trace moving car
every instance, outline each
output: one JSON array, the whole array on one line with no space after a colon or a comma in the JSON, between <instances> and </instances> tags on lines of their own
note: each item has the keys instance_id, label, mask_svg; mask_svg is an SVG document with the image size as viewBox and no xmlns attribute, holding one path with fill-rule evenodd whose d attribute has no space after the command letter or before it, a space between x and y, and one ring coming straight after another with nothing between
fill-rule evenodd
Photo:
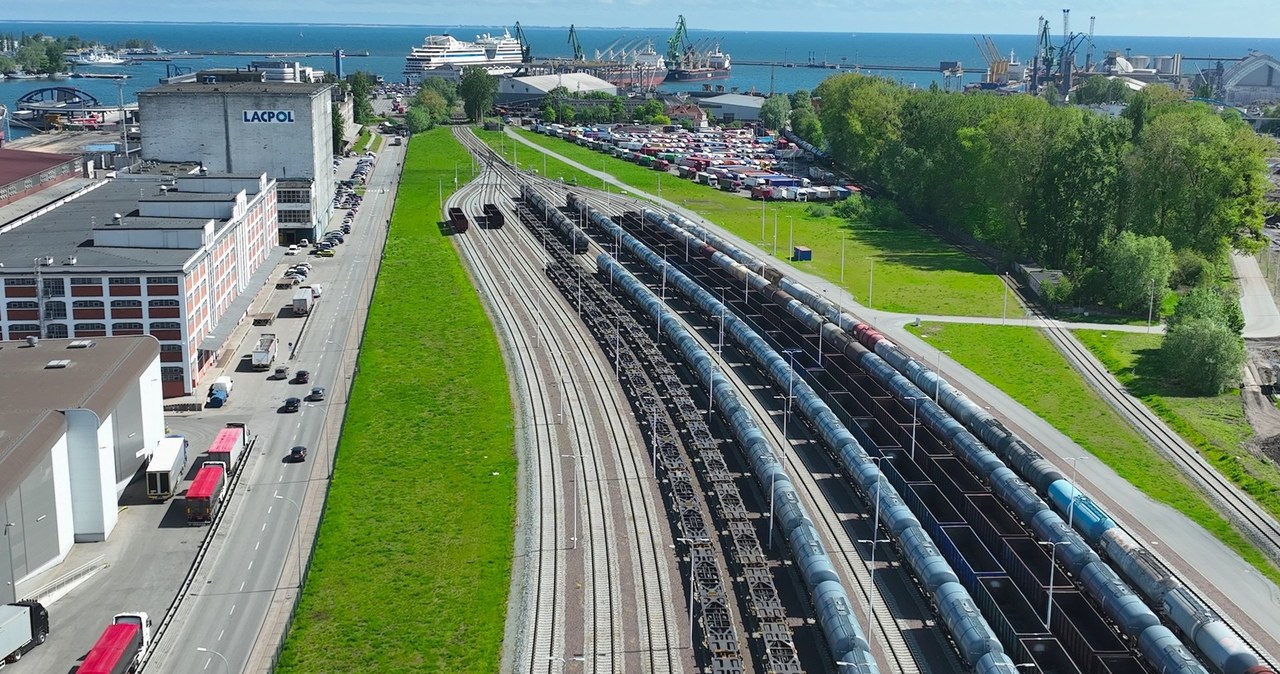
<instances>
[{"instance_id":1,"label":"moving car","mask_svg":"<svg viewBox=\"0 0 1280 674\"><path fill-rule=\"evenodd\" d=\"M322 401L325 399L326 389L323 387L313 387L308 395L307 399L311 401Z\"/></svg>"},{"instance_id":2,"label":"moving car","mask_svg":"<svg viewBox=\"0 0 1280 674\"><path fill-rule=\"evenodd\" d=\"M284 412L298 412L301 406L301 399L294 397L289 397L284 400L283 409Z\"/></svg>"},{"instance_id":3,"label":"moving car","mask_svg":"<svg viewBox=\"0 0 1280 674\"><path fill-rule=\"evenodd\" d=\"M292 463L299 462L305 462L307 453L307 447L303 446L294 446L290 451L286 459L287 461Z\"/></svg>"},{"instance_id":4,"label":"moving car","mask_svg":"<svg viewBox=\"0 0 1280 674\"><path fill-rule=\"evenodd\" d=\"M304 384L309 382L310 374L306 369L296 371L295 376L294 382L300 384Z\"/></svg>"}]
</instances>

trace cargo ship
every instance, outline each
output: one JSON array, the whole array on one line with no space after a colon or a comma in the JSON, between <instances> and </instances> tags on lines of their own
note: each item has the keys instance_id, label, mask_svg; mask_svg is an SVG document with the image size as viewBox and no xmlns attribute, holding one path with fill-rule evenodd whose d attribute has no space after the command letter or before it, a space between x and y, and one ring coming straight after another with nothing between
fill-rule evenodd
<instances>
[{"instance_id":1,"label":"cargo ship","mask_svg":"<svg viewBox=\"0 0 1280 674\"><path fill-rule=\"evenodd\" d=\"M653 50L652 43L648 42L641 48L624 47L615 53L611 48L602 53L597 51L593 60L554 59L544 62L556 72L583 72L607 81L621 89L634 89L653 90L667 78L668 69L665 57Z\"/></svg>"},{"instance_id":2,"label":"cargo ship","mask_svg":"<svg viewBox=\"0 0 1280 674\"><path fill-rule=\"evenodd\" d=\"M505 31L500 37L487 34L477 36L475 42L460 41L448 34L427 36L421 46L414 47L408 55L403 73L409 85L419 83L425 77L444 77L452 79L460 78L462 69L468 66L481 66L494 75L508 75L516 72L521 66L524 52L522 43Z\"/></svg>"},{"instance_id":3,"label":"cargo ship","mask_svg":"<svg viewBox=\"0 0 1280 674\"><path fill-rule=\"evenodd\" d=\"M669 71L666 80L671 81L699 81L728 79L731 75L731 64L729 55L721 51L717 44L708 51L685 58L681 67L674 68Z\"/></svg>"}]
</instances>

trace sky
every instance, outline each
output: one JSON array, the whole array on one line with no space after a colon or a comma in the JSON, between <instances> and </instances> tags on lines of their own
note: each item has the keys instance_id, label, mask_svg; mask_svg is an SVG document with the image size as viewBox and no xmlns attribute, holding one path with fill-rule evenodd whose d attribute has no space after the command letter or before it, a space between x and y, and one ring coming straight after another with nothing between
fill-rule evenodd
<instances>
[{"instance_id":1,"label":"sky","mask_svg":"<svg viewBox=\"0 0 1280 674\"><path fill-rule=\"evenodd\" d=\"M1050 17L1059 33L1063 3L1048 5L1027 0L808 0L789 12L787 4L771 0L474 0L463 2L415 2L403 0L362 0L356 3L331 0L186 0L178 2L104 2L100 0L52 0L48 2L10 2L3 11L7 20L135 22L139 21L378 24L442 26L455 25L512 25L516 20L527 26L638 27L671 28L682 13L691 28L714 30L1011 34L1034 33L1038 16ZM1130 0L1124 3L1097 1L1071 6L1072 31L1086 32L1090 15L1098 16L1096 34L1139 36L1272 37L1280 35L1280 10L1269 0L1217 0L1209 3L1186 0Z\"/></svg>"}]
</instances>

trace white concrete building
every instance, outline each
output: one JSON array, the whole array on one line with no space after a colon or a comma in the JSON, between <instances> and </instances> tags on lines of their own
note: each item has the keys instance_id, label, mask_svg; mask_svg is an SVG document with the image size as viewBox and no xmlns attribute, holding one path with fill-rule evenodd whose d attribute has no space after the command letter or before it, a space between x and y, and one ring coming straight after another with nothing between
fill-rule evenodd
<instances>
[{"instance_id":1,"label":"white concrete building","mask_svg":"<svg viewBox=\"0 0 1280 674\"><path fill-rule=\"evenodd\" d=\"M0 538L0 605L21 598L16 591L22 581L63 561L75 543L107 540L118 521L118 499L164 433L158 341L148 336L74 340L41 340L33 347L24 342L0 342L0 367L7 385L0 388Z\"/></svg>"},{"instance_id":2,"label":"white concrete building","mask_svg":"<svg viewBox=\"0 0 1280 674\"><path fill-rule=\"evenodd\" d=\"M698 105L705 110L710 117L721 122L733 121L752 122L759 121L761 107L766 99L760 96L753 96L741 94L730 93L698 100Z\"/></svg>"},{"instance_id":3,"label":"white concrete building","mask_svg":"<svg viewBox=\"0 0 1280 674\"><path fill-rule=\"evenodd\" d=\"M616 85L586 73L564 73L558 74L502 78L499 82L499 89L494 101L500 104L532 103L541 101L552 90L562 87L572 95L576 95L599 92L617 96L618 90Z\"/></svg>"},{"instance_id":4,"label":"white concrete building","mask_svg":"<svg viewBox=\"0 0 1280 674\"><path fill-rule=\"evenodd\" d=\"M331 84L252 81L222 81L217 74L208 74L193 82L165 84L139 93L143 157L149 160L171 162L199 161L212 173L265 173L278 181L280 244L296 243L301 239L317 240L332 213L335 184L333 169Z\"/></svg>"},{"instance_id":5,"label":"white concrete building","mask_svg":"<svg viewBox=\"0 0 1280 674\"><path fill-rule=\"evenodd\" d=\"M1269 104L1280 100L1280 61L1269 55L1254 51L1246 58L1232 66L1223 73L1222 82L1225 93L1225 102L1232 105L1243 106L1258 104Z\"/></svg>"}]
</instances>

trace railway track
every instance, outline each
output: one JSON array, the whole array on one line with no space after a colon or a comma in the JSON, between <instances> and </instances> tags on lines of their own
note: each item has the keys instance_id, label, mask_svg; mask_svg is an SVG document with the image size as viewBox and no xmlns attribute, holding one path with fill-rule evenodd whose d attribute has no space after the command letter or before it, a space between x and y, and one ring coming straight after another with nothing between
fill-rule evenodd
<instances>
[{"instance_id":1,"label":"railway track","mask_svg":"<svg viewBox=\"0 0 1280 674\"><path fill-rule=\"evenodd\" d=\"M485 267L490 277L498 278L502 308L527 328L535 328L543 390L554 389L561 408L554 413L558 433L569 442L551 450L539 449L540 460L555 464L574 497L560 501L581 516L580 532L568 531L572 547L558 555L570 561L558 574L571 580L557 588L575 587L580 577L581 597L569 590L566 599L545 601L541 577L533 587L534 634L524 652L529 671L556 671L560 668L607 672L635 671L664 673L684 671L675 629L665 542L656 523L661 521L638 434L615 413L626 405L593 341L586 336L575 312L550 288L543 272L545 255L528 232L515 226L491 229L477 228L456 239L461 248ZM463 207L478 219L481 203L509 203L508 175L489 167ZM561 514L557 525L562 530L571 518ZM554 408L556 401L543 396L543 404ZM581 627L571 617L581 610ZM476 152L476 141L462 138Z\"/></svg>"}]
</instances>

